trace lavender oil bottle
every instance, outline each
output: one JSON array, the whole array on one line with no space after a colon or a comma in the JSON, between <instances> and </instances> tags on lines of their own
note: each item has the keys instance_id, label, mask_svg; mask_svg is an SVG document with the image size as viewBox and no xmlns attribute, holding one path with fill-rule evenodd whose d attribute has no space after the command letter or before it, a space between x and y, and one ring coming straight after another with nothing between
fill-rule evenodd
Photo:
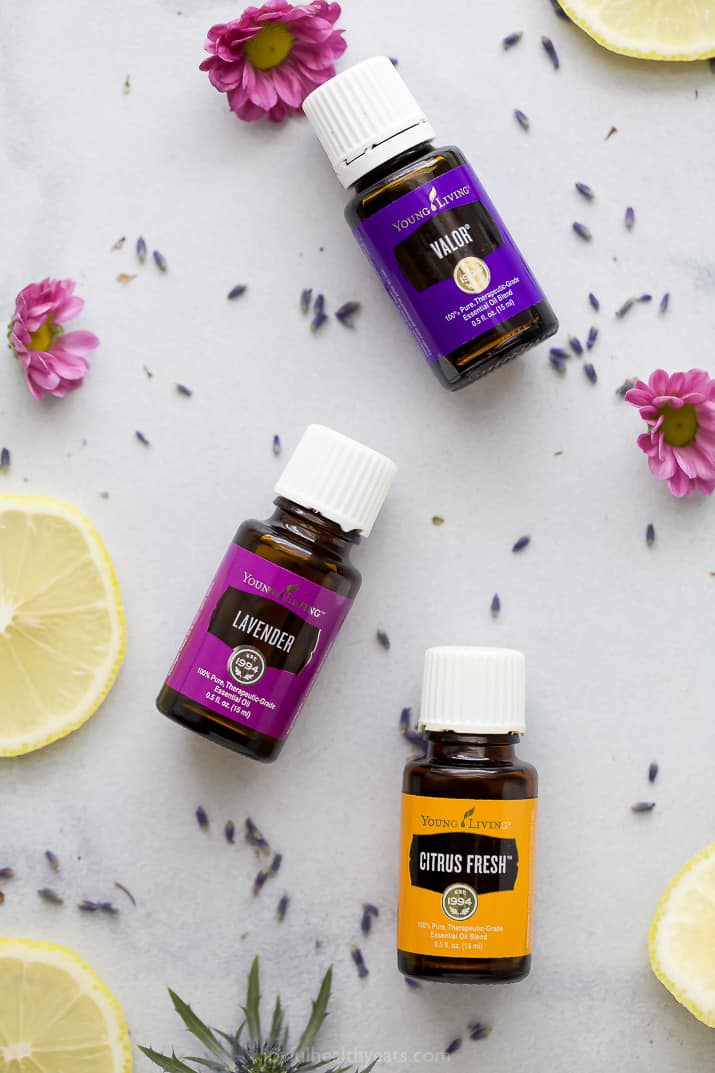
<instances>
[{"instance_id":1,"label":"lavender oil bottle","mask_svg":"<svg viewBox=\"0 0 715 1073\"><path fill-rule=\"evenodd\" d=\"M275 511L267 521L245 521L238 529L156 700L158 709L173 720L223 746L263 762L275 761L361 585L361 576L350 560L351 548L371 532L397 470L387 457L326 427L312 424L305 432L276 485Z\"/></svg>"},{"instance_id":2,"label":"lavender oil bottle","mask_svg":"<svg viewBox=\"0 0 715 1073\"><path fill-rule=\"evenodd\" d=\"M343 186L355 192L344 213L355 236L385 286L437 378L448 390L458 390L555 334L559 323L540 287L464 154L455 146L434 148L434 130L389 58L374 57L343 72L314 90L305 100L303 108Z\"/></svg>"}]
</instances>

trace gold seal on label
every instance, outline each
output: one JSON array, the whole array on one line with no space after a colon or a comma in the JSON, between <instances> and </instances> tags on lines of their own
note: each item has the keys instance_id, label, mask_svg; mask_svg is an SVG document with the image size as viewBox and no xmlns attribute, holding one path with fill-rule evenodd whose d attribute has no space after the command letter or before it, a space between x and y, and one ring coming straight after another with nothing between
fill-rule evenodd
<instances>
[{"instance_id":1,"label":"gold seal on label","mask_svg":"<svg viewBox=\"0 0 715 1073\"><path fill-rule=\"evenodd\" d=\"M455 267L453 275L454 281L461 291L470 294L479 294L486 290L489 285L491 278L489 267L483 260L473 256L468 256L461 259Z\"/></svg>"}]
</instances>

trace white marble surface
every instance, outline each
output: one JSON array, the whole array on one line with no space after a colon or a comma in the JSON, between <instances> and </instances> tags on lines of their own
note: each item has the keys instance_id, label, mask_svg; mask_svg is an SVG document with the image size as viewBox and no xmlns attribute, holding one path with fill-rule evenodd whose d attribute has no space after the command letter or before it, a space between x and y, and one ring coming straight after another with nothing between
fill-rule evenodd
<instances>
[{"instance_id":1,"label":"white marble surface","mask_svg":"<svg viewBox=\"0 0 715 1073\"><path fill-rule=\"evenodd\" d=\"M184 1042L164 989L171 984L219 1026L236 1018L250 957L261 953L266 995L279 985L296 1027L327 963L335 965L335 1001L322 1046L395 1053L385 1069L421 1068L476 1016L494 1028L488 1040L466 1045L448 1064L456 1071L483 1067L498 1073L684 1073L712 1061L713 1035L673 1001L648 970L645 935L658 895L678 866L713 837L714 503L676 501L650 476L635 443L638 415L613 395L622 378L656 368L714 367L715 277L713 200L715 79L706 66L645 65L608 56L539 1L345 2L346 65L381 51L393 55L443 138L467 150L555 305L566 334L600 326L594 388L574 360L563 380L548 368L545 347L455 396L434 381L342 221L343 196L305 122L247 126L237 122L197 68L207 26L238 14L240 3L148 0L26 0L3 7L1 32L0 283L6 316L19 287L46 274L75 277L87 302L83 323L102 337L83 390L62 401L33 402L9 357L0 366L0 441L14 452L0 491L44 492L73 502L96 521L114 556L126 602L129 634L126 664L103 710L70 740L0 767L0 857L19 871L0 913L0 931L67 942L87 958L121 998L135 1040L164 1048ZM394 934L399 775L408 750L396 732L399 709L416 701L423 649L447 642L511 644L527 652L530 732L522 748L542 775L534 965L529 981L507 990L429 986L410 994L394 968ZM278 466L270 447L277 431L288 451L309 421L328 423L393 455L402 470L380 524L357 556L366 584L279 765L262 768L185 733L155 713L153 698L225 544L242 517L267 514ZM115 878L130 886L139 901L114 922L40 904L33 891L51 879L41 857L46 846L60 855L67 898L107 894ZM246 845L226 846L220 827L251 815L285 857L281 876L255 900L250 893L256 863ZM333 322L313 337L296 306L305 286L325 291L329 309L352 297L365 306L354 333ZM374 934L362 943L371 975L360 982L350 960L364 898L382 908ZM128 287L115 274L136 271L130 246L139 232L170 261L165 278L149 263ZM672 291L669 315L643 305L619 322L612 313L631 293ZM632 816L630 803L651 796L645 772L651 759L661 763L652 815ZM540 34L551 33L563 60L556 74L541 50ZM275 902L285 889L293 900L284 925L274 923ZM499 40L514 28L526 31L519 47L505 56ZM213 820L209 836L198 831L192 813L201 802ZM588 205L574 192L574 179L589 182L599 195ZM592 226L590 246L570 232L575 218ZM528 136L512 120L515 106L532 117ZM520 558L509 550L522 532L534 539ZM224 296L237 281L250 288L236 304ZM374 642L378 625L392 637L389 654ZM504 603L498 623L488 613L494 590ZM597 292L604 310L594 319L585 296ZM621 221L629 203L638 216L630 235ZM646 548L643 530L653 521L658 544ZM191 400L174 393L176 380L195 389ZM119 235L129 236L124 252L109 252Z\"/></svg>"}]
</instances>

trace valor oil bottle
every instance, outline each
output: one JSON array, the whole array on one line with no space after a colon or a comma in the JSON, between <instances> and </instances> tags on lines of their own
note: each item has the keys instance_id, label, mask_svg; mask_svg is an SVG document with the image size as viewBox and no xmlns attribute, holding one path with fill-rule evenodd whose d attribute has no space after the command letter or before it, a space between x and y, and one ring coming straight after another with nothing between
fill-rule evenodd
<instances>
[{"instance_id":1,"label":"valor oil bottle","mask_svg":"<svg viewBox=\"0 0 715 1073\"><path fill-rule=\"evenodd\" d=\"M371 531L397 471L391 459L326 427L311 424L305 432L276 485L275 511L267 521L245 521L238 529L156 700L159 710L182 725L240 753L265 762L275 760L361 585L361 576L349 560L352 547Z\"/></svg>"},{"instance_id":2,"label":"valor oil bottle","mask_svg":"<svg viewBox=\"0 0 715 1073\"><path fill-rule=\"evenodd\" d=\"M398 918L398 968L411 977L463 983L517 981L528 975L531 963L531 923L537 789L537 772L515 755L515 746L524 730L524 656L508 648L440 647L427 650L424 669L420 723L427 740L426 756L407 762L403 779Z\"/></svg>"},{"instance_id":3,"label":"valor oil bottle","mask_svg":"<svg viewBox=\"0 0 715 1073\"><path fill-rule=\"evenodd\" d=\"M303 108L344 187L352 187L355 195L345 211L349 224L440 382L450 390L458 390L556 333L559 323L532 273L466 158L457 147L435 148L433 128L388 57L375 57L344 71L307 95Z\"/></svg>"}]
</instances>

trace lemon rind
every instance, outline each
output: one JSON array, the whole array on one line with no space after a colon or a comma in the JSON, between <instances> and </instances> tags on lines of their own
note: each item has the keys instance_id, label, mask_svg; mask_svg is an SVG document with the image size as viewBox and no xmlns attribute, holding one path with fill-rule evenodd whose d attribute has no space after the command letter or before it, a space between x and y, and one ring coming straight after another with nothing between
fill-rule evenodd
<instances>
[{"instance_id":1,"label":"lemon rind","mask_svg":"<svg viewBox=\"0 0 715 1073\"><path fill-rule=\"evenodd\" d=\"M698 46L692 51L673 50L672 52L656 50L645 50L638 46L636 42L629 43L627 38L620 41L603 37L603 30L597 28L574 10L568 0L560 0L561 6L572 21L599 45L612 53L632 58L650 61L673 62L693 62L701 60L707 60L715 56L715 41L709 43L703 42L702 49Z\"/></svg>"},{"instance_id":2,"label":"lemon rind","mask_svg":"<svg viewBox=\"0 0 715 1073\"><path fill-rule=\"evenodd\" d=\"M68 947L40 940L0 936L0 961L16 952L21 961L35 961L63 968L83 986L83 990L97 1000L103 1013L108 1032L108 1040L114 1055L121 1061L115 1073L132 1073L133 1063L130 1037L124 1012L119 1002L104 982L81 956ZM105 1016L111 1011L112 1017ZM51 956L42 958L42 954Z\"/></svg>"},{"instance_id":3,"label":"lemon rind","mask_svg":"<svg viewBox=\"0 0 715 1073\"><path fill-rule=\"evenodd\" d=\"M715 841L688 860L667 885L657 905L648 934L648 949L651 968L657 978L676 1000L700 1021L709 1027L715 1028L715 1011L711 1014L704 1011L685 994L683 990L662 968L656 948L656 937L668 903L673 892L685 876L715 853Z\"/></svg>"},{"instance_id":4,"label":"lemon rind","mask_svg":"<svg viewBox=\"0 0 715 1073\"><path fill-rule=\"evenodd\" d=\"M17 509L26 511L29 505L35 513L49 513L64 517L71 517L76 520L87 541L87 547L97 565L103 572L107 586L107 592L112 598L107 605L109 612L116 624L118 641L115 654L101 689L92 698L80 716L59 725L47 734L4 740L0 737L0 758L10 758L29 754L62 739L85 724L96 712L103 703L114 684L126 654L126 620L120 588L112 560L102 538L94 526L82 512L72 505L52 497L32 494L9 494L0 496L0 517L5 510Z\"/></svg>"}]
</instances>

